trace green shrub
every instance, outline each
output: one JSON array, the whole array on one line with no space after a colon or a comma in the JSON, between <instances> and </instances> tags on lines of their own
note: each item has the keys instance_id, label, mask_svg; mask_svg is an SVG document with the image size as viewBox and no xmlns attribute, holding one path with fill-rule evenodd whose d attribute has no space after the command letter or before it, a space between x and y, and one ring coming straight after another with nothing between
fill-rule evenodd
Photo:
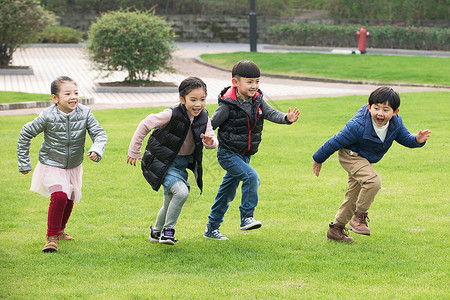
<instances>
[{"instance_id":1,"label":"green shrub","mask_svg":"<svg viewBox=\"0 0 450 300\"><path fill-rule=\"evenodd\" d=\"M166 70L171 70L169 63L174 49L173 44L174 33L164 20L154 15L154 12L145 12L137 11L133 12L120 10L102 15L90 28L88 36L89 42L88 50L91 61L95 63L97 67L100 71L120 71L124 70L128 71L127 81L145 80L154 76L156 72Z\"/></svg>"},{"instance_id":2,"label":"green shrub","mask_svg":"<svg viewBox=\"0 0 450 300\"><path fill-rule=\"evenodd\" d=\"M450 51L450 29L446 28L440 28L418 27L410 26L406 27L393 25L395 26L375 26L370 28L370 33L372 37L369 41L370 42L369 46L376 48L396 48L403 49L426 50L435 50Z\"/></svg>"},{"instance_id":3,"label":"green shrub","mask_svg":"<svg viewBox=\"0 0 450 300\"><path fill-rule=\"evenodd\" d=\"M404 20L409 24L413 24L419 20L449 20L449 1L447 0L386 0L326 0L324 7L328 12L329 15L336 19L380 20L385 20L389 21L400 20Z\"/></svg>"},{"instance_id":4,"label":"green shrub","mask_svg":"<svg viewBox=\"0 0 450 300\"><path fill-rule=\"evenodd\" d=\"M301 0L256 0L256 11L259 16L296 16L298 9L319 9L326 10L330 16L336 19L383 20L404 20L411 24L419 20L449 20L449 0ZM157 15L178 15L183 14L248 16L250 6L249 1L235 0L220 1L216 0L103 0L40 0L41 4L46 8L60 14L72 13L81 14L88 12L98 13L128 7L132 7L143 10L155 8Z\"/></svg>"},{"instance_id":5,"label":"green shrub","mask_svg":"<svg viewBox=\"0 0 450 300\"><path fill-rule=\"evenodd\" d=\"M427 50L435 50L450 51L450 29L444 28L434 28L390 25L388 26L376 26L366 27L370 34L366 46L374 48L391 48L404 49ZM302 46L352 47L356 47L358 40L356 33L361 27L361 25L322 25L300 24L279 24L269 28L271 37L275 43Z\"/></svg>"},{"instance_id":6,"label":"green shrub","mask_svg":"<svg viewBox=\"0 0 450 300\"><path fill-rule=\"evenodd\" d=\"M204 14L213 15L221 15L248 16L250 5L249 1L235 0L220 1L216 0L144 0L61 0L40 0L43 6L59 14L73 13L77 14L89 12L101 13L101 12L118 10L122 8L134 8L140 10L154 9L158 15L174 15L191 14L200 15ZM259 15L276 15L278 16L295 15L297 9L304 8L320 8L324 6L324 2L329 0L256 0L256 9Z\"/></svg>"},{"instance_id":7,"label":"green shrub","mask_svg":"<svg viewBox=\"0 0 450 300\"><path fill-rule=\"evenodd\" d=\"M56 17L51 13L47 11L40 6L38 1L32 0L24 0L20 1L12 0L2 0L0 6L0 66L6 66L11 62L13 54L17 48L26 43L32 42L35 34L40 31L48 25L56 23Z\"/></svg>"},{"instance_id":8,"label":"green shrub","mask_svg":"<svg viewBox=\"0 0 450 300\"><path fill-rule=\"evenodd\" d=\"M283 44L302 46L322 46L345 47L350 45L354 45L357 40L355 34L358 29L358 26L347 26L321 25L299 24L279 24L269 28L269 32L274 43Z\"/></svg>"},{"instance_id":9,"label":"green shrub","mask_svg":"<svg viewBox=\"0 0 450 300\"><path fill-rule=\"evenodd\" d=\"M82 32L73 28L61 26L48 26L41 32L36 35L35 41L38 43L77 43L82 41Z\"/></svg>"}]
</instances>

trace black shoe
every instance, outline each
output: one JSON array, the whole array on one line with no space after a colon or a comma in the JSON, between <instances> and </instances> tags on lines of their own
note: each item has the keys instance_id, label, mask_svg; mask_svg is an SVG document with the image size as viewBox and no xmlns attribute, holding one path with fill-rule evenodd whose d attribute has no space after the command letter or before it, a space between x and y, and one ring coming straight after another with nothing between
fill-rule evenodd
<instances>
[{"instance_id":1,"label":"black shoe","mask_svg":"<svg viewBox=\"0 0 450 300\"><path fill-rule=\"evenodd\" d=\"M174 237L175 229L171 228L164 228L162 232L162 234L159 240L159 243L164 244L170 245L174 245L178 240Z\"/></svg>"},{"instance_id":2,"label":"black shoe","mask_svg":"<svg viewBox=\"0 0 450 300\"><path fill-rule=\"evenodd\" d=\"M161 232L158 232L154 231L153 227L151 226L150 225L151 232L149 237L149 241L152 242L159 242L159 241L161 237Z\"/></svg>"}]
</instances>

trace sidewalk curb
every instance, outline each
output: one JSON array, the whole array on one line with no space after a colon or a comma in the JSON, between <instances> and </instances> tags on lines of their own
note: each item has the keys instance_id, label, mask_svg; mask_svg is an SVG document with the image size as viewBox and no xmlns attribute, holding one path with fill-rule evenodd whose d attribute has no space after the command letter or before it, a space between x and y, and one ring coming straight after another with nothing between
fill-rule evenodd
<instances>
[{"instance_id":1,"label":"sidewalk curb","mask_svg":"<svg viewBox=\"0 0 450 300\"><path fill-rule=\"evenodd\" d=\"M356 84L363 85L390 86L400 86L421 87L444 88L450 88L450 86L441 85L425 84L401 83L392 83L380 82L368 81L350 80L340 79L321 77L309 77L303 76L287 75L267 73L262 73L260 74L269 77L284 79L300 80L305 81L324 82L335 83ZM213 68L228 72L231 72L231 70L209 63L205 61L199 57L194 57L196 62Z\"/></svg>"},{"instance_id":2,"label":"sidewalk curb","mask_svg":"<svg viewBox=\"0 0 450 300\"><path fill-rule=\"evenodd\" d=\"M5 110L27 109L36 108L45 108L51 106L54 102L50 100L51 101L32 101L26 102L4 103L0 103L0 111ZM88 105L94 104L94 99L90 98L80 98L79 104Z\"/></svg>"},{"instance_id":3,"label":"sidewalk curb","mask_svg":"<svg viewBox=\"0 0 450 300\"><path fill-rule=\"evenodd\" d=\"M420 50L389 48L367 48L367 52L363 55L378 55L401 56L418 56L437 57L446 58L450 57L450 51L436 50ZM280 45L265 45L263 49L270 50L278 50L296 52L315 53L319 53L332 54L332 50L342 50L353 51L357 50L356 48L342 47L322 47L302 46Z\"/></svg>"},{"instance_id":4,"label":"sidewalk curb","mask_svg":"<svg viewBox=\"0 0 450 300\"><path fill-rule=\"evenodd\" d=\"M31 66L11 66L14 67L19 67L17 68L1 68L0 71L0 75L12 75L16 76L21 75L34 75L34 72Z\"/></svg>"},{"instance_id":5,"label":"sidewalk curb","mask_svg":"<svg viewBox=\"0 0 450 300\"><path fill-rule=\"evenodd\" d=\"M140 86L131 87L127 86L103 86L96 82L93 83L94 90L98 93L178 93L178 87L175 83L171 82L174 86L159 86L161 87L155 86L152 87Z\"/></svg>"}]
</instances>

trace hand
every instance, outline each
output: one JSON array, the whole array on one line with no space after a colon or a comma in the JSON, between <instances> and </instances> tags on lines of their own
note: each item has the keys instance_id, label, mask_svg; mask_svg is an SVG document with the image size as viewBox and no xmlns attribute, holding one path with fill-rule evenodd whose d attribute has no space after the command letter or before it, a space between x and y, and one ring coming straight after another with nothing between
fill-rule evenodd
<instances>
[{"instance_id":1,"label":"hand","mask_svg":"<svg viewBox=\"0 0 450 300\"><path fill-rule=\"evenodd\" d=\"M313 173L318 177L321 170L322 165L321 163L317 163L317 162L313 160Z\"/></svg>"},{"instance_id":2,"label":"hand","mask_svg":"<svg viewBox=\"0 0 450 300\"><path fill-rule=\"evenodd\" d=\"M24 173L24 175L29 173L31 171L20 171L23 175Z\"/></svg>"},{"instance_id":3,"label":"hand","mask_svg":"<svg viewBox=\"0 0 450 300\"><path fill-rule=\"evenodd\" d=\"M292 112L291 113L291 109L289 106L288 112L286 118L290 123L293 123L297 121L300 113L296 106Z\"/></svg>"},{"instance_id":4,"label":"hand","mask_svg":"<svg viewBox=\"0 0 450 300\"><path fill-rule=\"evenodd\" d=\"M424 143L429 137L431 133L431 131L427 129L428 130L421 131L423 130L419 130L419 132L416 136L416 141L420 144Z\"/></svg>"},{"instance_id":5,"label":"hand","mask_svg":"<svg viewBox=\"0 0 450 300\"><path fill-rule=\"evenodd\" d=\"M133 158L129 156L127 156L127 161L126 163L131 165L136 166L136 160L138 159L134 158ZM141 161L140 157L139 160L140 161Z\"/></svg>"},{"instance_id":6,"label":"hand","mask_svg":"<svg viewBox=\"0 0 450 300\"><path fill-rule=\"evenodd\" d=\"M214 141L214 135L210 135L202 134L201 136L203 143L209 146L213 145Z\"/></svg>"},{"instance_id":7,"label":"hand","mask_svg":"<svg viewBox=\"0 0 450 300\"><path fill-rule=\"evenodd\" d=\"M96 152L88 152L87 155L92 161L97 162L98 162L99 158Z\"/></svg>"}]
</instances>

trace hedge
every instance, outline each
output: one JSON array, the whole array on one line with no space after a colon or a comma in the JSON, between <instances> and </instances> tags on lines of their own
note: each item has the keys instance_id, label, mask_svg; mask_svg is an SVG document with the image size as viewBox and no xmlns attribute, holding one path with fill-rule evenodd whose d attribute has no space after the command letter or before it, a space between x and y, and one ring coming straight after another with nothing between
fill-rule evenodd
<instances>
[{"instance_id":1,"label":"hedge","mask_svg":"<svg viewBox=\"0 0 450 300\"><path fill-rule=\"evenodd\" d=\"M329 16L335 19L396 20L403 20L413 25L417 20L442 20L447 21L449 17L449 0L301 0L255 0L256 6L256 11L259 16L296 16L299 9L318 9L327 11ZM234 0L221 1L213 0L108 0L39 0L46 9L53 11L59 15L69 13L74 14L93 12L98 13L126 8L134 8L140 10L154 9L157 15L178 15L182 14L213 15L219 16L223 15L248 16L250 9L250 1Z\"/></svg>"},{"instance_id":2,"label":"hedge","mask_svg":"<svg viewBox=\"0 0 450 300\"><path fill-rule=\"evenodd\" d=\"M450 51L450 29L446 28L440 28L386 25L384 26L372 26L366 28L370 35L367 41L367 48L383 48ZM356 32L363 26L359 25L322 25L300 24L279 24L269 28L269 32L273 43L301 46L317 46L340 47L355 47L359 41Z\"/></svg>"},{"instance_id":3,"label":"hedge","mask_svg":"<svg viewBox=\"0 0 450 300\"><path fill-rule=\"evenodd\" d=\"M37 34L35 38L35 42L40 43L77 43L82 41L82 32L78 30L69 27L59 26L48 26L41 32Z\"/></svg>"},{"instance_id":4,"label":"hedge","mask_svg":"<svg viewBox=\"0 0 450 300\"><path fill-rule=\"evenodd\" d=\"M402 20L410 24L417 24L417 21L432 20L444 20L448 21L449 17L449 0L325 0L323 8L327 11L329 15L336 19L363 19L367 21L372 20L386 20L390 21L397 20Z\"/></svg>"}]
</instances>

